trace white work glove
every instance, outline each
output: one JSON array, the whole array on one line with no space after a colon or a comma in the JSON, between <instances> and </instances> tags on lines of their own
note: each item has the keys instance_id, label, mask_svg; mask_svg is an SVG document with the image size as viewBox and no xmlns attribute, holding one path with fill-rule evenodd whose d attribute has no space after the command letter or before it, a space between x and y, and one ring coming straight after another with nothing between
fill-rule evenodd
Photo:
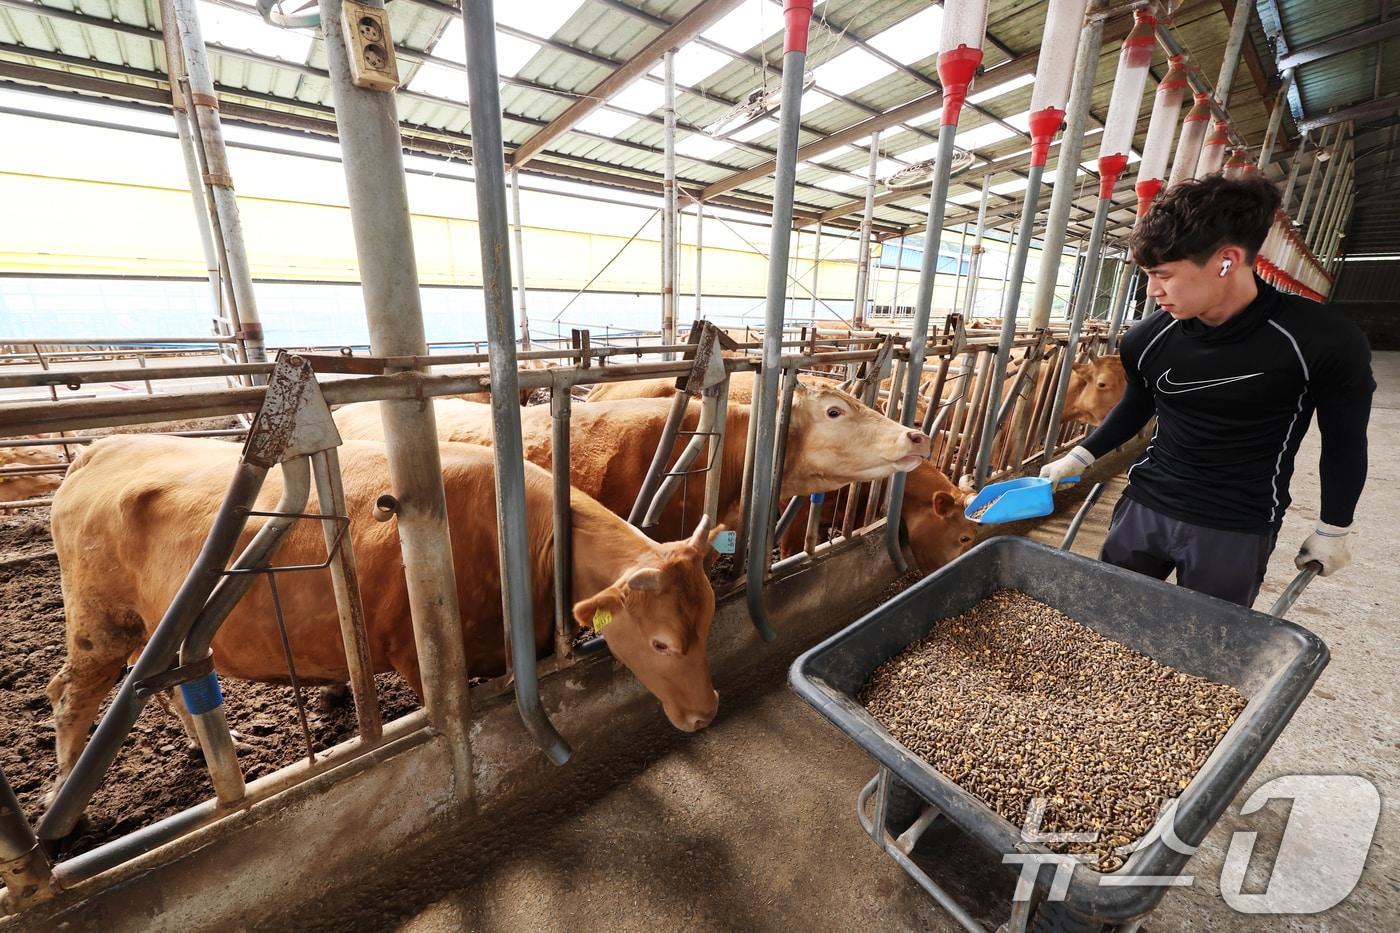
<instances>
[{"instance_id":1,"label":"white work glove","mask_svg":"<svg viewBox=\"0 0 1400 933\"><path fill-rule=\"evenodd\" d=\"M1068 477L1080 475L1094 463L1096 459L1088 450L1081 446L1076 446L1067 454L1059 459L1045 465L1040 471L1039 476L1052 481L1052 488L1056 488Z\"/></svg>"},{"instance_id":2,"label":"white work glove","mask_svg":"<svg viewBox=\"0 0 1400 933\"><path fill-rule=\"evenodd\" d=\"M1350 561L1348 542L1350 527L1335 526L1320 521L1314 531L1304 542L1295 559L1295 566L1300 570L1305 569L1308 562L1318 562L1321 566L1320 575L1324 577L1344 568Z\"/></svg>"}]
</instances>

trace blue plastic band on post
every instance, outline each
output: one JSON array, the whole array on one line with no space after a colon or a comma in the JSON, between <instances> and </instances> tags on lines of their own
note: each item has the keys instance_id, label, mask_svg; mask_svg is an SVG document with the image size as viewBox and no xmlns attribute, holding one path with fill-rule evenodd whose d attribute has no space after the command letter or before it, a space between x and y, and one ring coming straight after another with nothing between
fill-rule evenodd
<instances>
[{"instance_id":1,"label":"blue plastic band on post","mask_svg":"<svg viewBox=\"0 0 1400 933\"><path fill-rule=\"evenodd\" d=\"M824 501L826 493L824 492L811 493L809 498L812 505L821 505Z\"/></svg>"},{"instance_id":2,"label":"blue plastic band on post","mask_svg":"<svg viewBox=\"0 0 1400 933\"><path fill-rule=\"evenodd\" d=\"M216 674L211 672L203 677L180 685L181 695L188 711L193 715L200 715L213 711L223 704L223 698Z\"/></svg>"}]
</instances>

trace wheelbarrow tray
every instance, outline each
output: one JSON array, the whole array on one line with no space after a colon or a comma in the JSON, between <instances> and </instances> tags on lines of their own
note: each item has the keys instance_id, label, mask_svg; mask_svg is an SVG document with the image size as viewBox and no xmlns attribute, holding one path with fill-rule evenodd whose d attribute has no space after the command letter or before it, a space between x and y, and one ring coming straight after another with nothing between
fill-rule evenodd
<instances>
[{"instance_id":1,"label":"wheelbarrow tray","mask_svg":"<svg viewBox=\"0 0 1400 933\"><path fill-rule=\"evenodd\" d=\"M788 677L796 693L962 830L996 853L1047 853L1045 846L1024 841L1017 827L902 745L860 705L856 696L878 666L930 632L940 620L962 613L998 589L1016 589L1062 612L1104 636L1178 670L1237 688L1247 699L1246 706L1180 796L1174 817L1163 816L1119 870L1102 874L1082 862L1074 867L1066 899L1069 907L1107 922L1127 921L1154 908L1166 887L1098 883L1100 879L1129 876L1177 876L1190 856L1178 850L1198 845L1244 784L1295 711L1330 658L1327 647L1316 635L1291 622L1019 537L989 539L797 658ZM1170 818L1172 834L1185 846L1171 847L1161 833ZM1048 885L1050 872L1043 870L1038 883Z\"/></svg>"}]
</instances>

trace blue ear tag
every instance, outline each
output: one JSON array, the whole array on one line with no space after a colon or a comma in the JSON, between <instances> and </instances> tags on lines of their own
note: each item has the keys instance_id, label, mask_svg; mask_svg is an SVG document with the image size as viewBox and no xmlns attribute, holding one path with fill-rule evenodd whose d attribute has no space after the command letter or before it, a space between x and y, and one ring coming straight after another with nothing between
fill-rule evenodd
<instances>
[{"instance_id":1,"label":"blue ear tag","mask_svg":"<svg viewBox=\"0 0 1400 933\"><path fill-rule=\"evenodd\" d=\"M734 554L737 546L737 532L732 530L727 530L721 532L715 536L713 543L713 547L715 551L721 554Z\"/></svg>"}]
</instances>

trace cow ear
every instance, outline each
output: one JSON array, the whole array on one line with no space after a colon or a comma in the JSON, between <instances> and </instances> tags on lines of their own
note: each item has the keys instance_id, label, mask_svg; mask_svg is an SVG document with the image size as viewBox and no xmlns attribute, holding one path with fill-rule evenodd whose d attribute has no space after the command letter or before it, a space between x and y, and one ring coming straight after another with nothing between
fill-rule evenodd
<instances>
[{"instance_id":1,"label":"cow ear","mask_svg":"<svg viewBox=\"0 0 1400 933\"><path fill-rule=\"evenodd\" d=\"M940 490L934 494L932 502L933 508L936 514L945 519L953 517L962 510L962 497L953 494L944 490Z\"/></svg>"},{"instance_id":2,"label":"cow ear","mask_svg":"<svg viewBox=\"0 0 1400 933\"><path fill-rule=\"evenodd\" d=\"M1093 366L1092 362L1082 362L1080 363L1074 363L1071 368L1074 374L1087 377Z\"/></svg>"},{"instance_id":3,"label":"cow ear","mask_svg":"<svg viewBox=\"0 0 1400 933\"><path fill-rule=\"evenodd\" d=\"M687 543L692 547L702 550L709 540L709 534L712 524L712 518L708 515L703 514L695 530Z\"/></svg>"},{"instance_id":4,"label":"cow ear","mask_svg":"<svg viewBox=\"0 0 1400 933\"><path fill-rule=\"evenodd\" d=\"M573 614L576 621L582 628L598 630L600 625L605 625L610 621L613 613L621 611L623 604L621 593L614 587L609 587L592 597L576 603L573 608Z\"/></svg>"},{"instance_id":5,"label":"cow ear","mask_svg":"<svg viewBox=\"0 0 1400 933\"><path fill-rule=\"evenodd\" d=\"M662 583L662 572L655 568L641 568L631 573L624 581L629 590L644 591L651 591L660 590Z\"/></svg>"}]
</instances>

